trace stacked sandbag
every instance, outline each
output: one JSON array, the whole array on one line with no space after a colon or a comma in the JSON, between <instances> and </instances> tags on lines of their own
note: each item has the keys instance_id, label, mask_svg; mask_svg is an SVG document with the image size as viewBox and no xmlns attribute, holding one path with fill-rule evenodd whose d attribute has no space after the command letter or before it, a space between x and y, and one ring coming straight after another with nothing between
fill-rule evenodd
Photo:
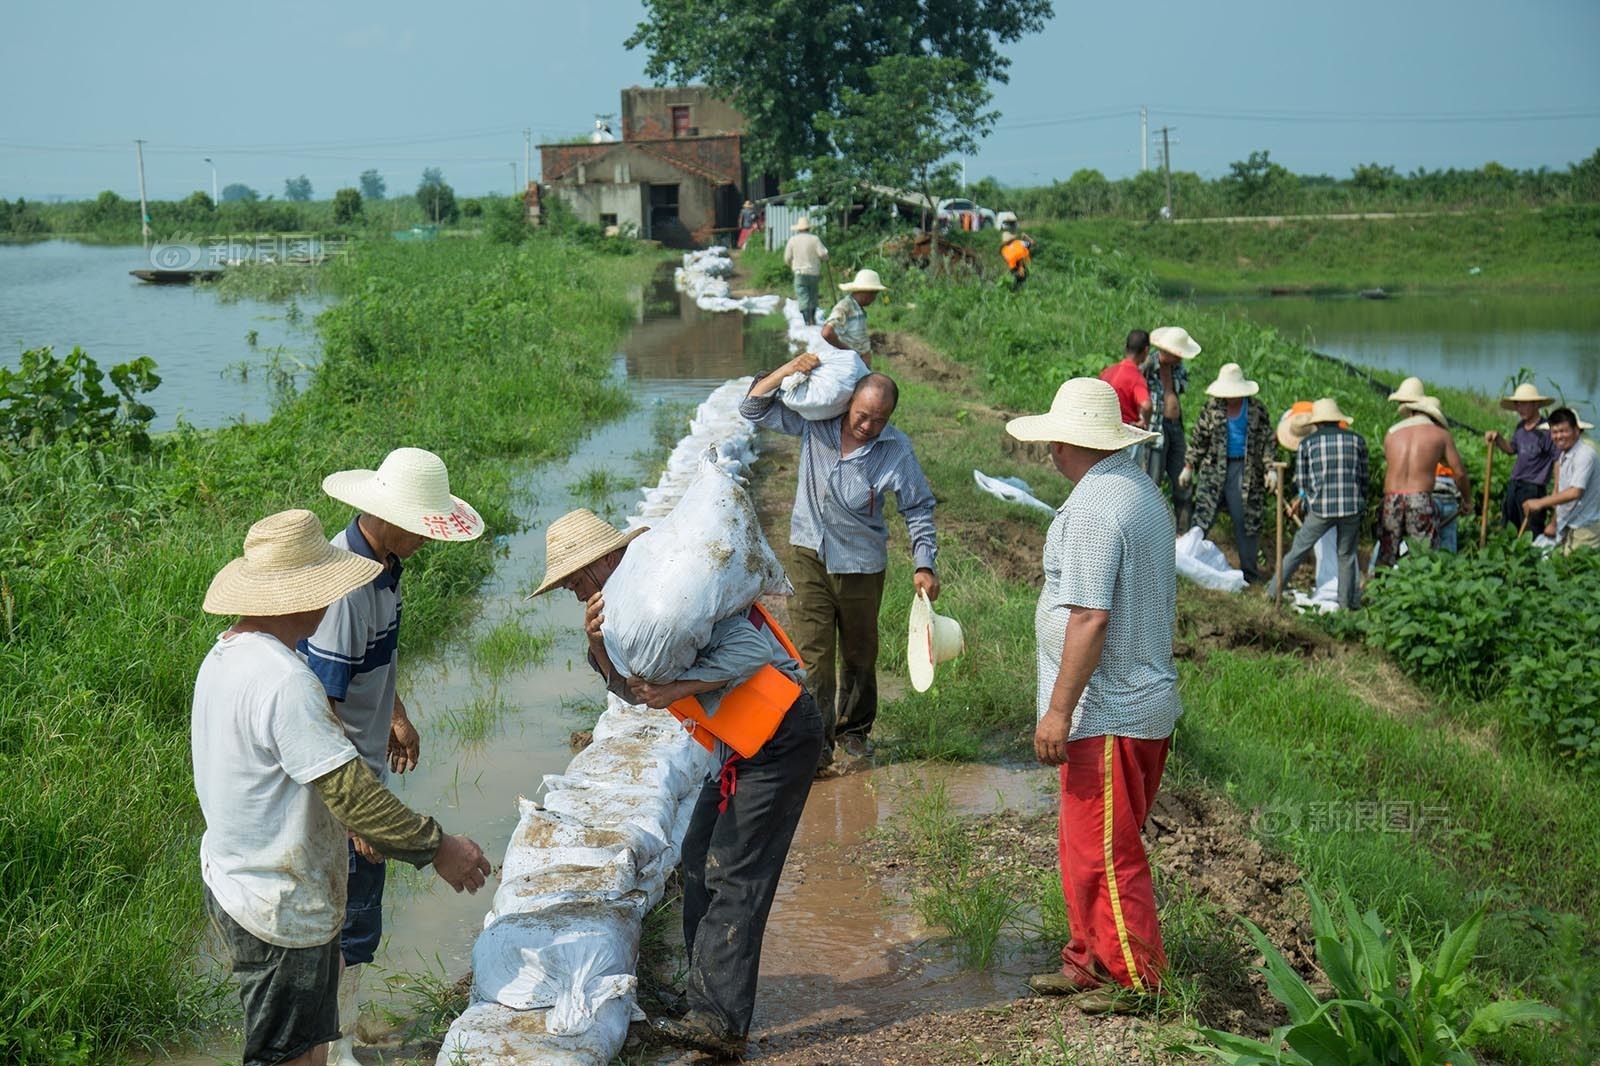
<instances>
[{"instance_id":1,"label":"stacked sandbag","mask_svg":"<svg viewBox=\"0 0 1600 1066\"><path fill-rule=\"evenodd\" d=\"M1178 573L1203 587L1225 592L1239 592L1246 586L1242 570L1232 567L1221 550L1212 542L1206 539L1202 530L1197 527L1192 527L1176 538L1175 553Z\"/></svg>"},{"instance_id":2,"label":"stacked sandbag","mask_svg":"<svg viewBox=\"0 0 1600 1066\"><path fill-rule=\"evenodd\" d=\"M677 505L705 461L709 461L741 483L747 479L747 473L757 456L756 427L739 413L739 408L754 379L747 376L726 382L711 393L698 407L689 424L689 433L680 439L669 456L662 476L654 487L643 489L644 499L636 514L628 520L630 527L651 524L669 514Z\"/></svg>"},{"instance_id":3,"label":"stacked sandbag","mask_svg":"<svg viewBox=\"0 0 1600 1066\"><path fill-rule=\"evenodd\" d=\"M701 309L713 312L737 312L756 315L772 314L777 308L781 298L775 294L737 298L733 297L726 278L732 275L735 267L724 246L714 246L705 250L686 253L683 257L683 265L676 269L674 278L677 289L690 295Z\"/></svg>"}]
</instances>

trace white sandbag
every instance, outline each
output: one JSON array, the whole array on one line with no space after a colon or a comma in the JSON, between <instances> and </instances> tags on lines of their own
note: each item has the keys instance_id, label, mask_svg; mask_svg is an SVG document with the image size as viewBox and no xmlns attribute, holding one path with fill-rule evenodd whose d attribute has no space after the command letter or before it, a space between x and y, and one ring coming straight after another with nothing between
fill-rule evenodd
<instances>
[{"instance_id":1,"label":"white sandbag","mask_svg":"<svg viewBox=\"0 0 1600 1066\"><path fill-rule=\"evenodd\" d=\"M713 624L745 608L763 593L787 594L793 590L762 532L749 495L723 468L705 460L673 512L634 541L603 589L607 615L601 631L610 661L623 674L661 683L678 679L709 640Z\"/></svg>"},{"instance_id":2,"label":"white sandbag","mask_svg":"<svg viewBox=\"0 0 1600 1066\"><path fill-rule=\"evenodd\" d=\"M597 1005L592 1025L581 1033L558 1035L550 1032L546 1010L518 1011L493 1002L474 1003L450 1027L435 1061L438 1066L606 1066L623 1046L634 1010L632 996L613 998Z\"/></svg>"},{"instance_id":3,"label":"white sandbag","mask_svg":"<svg viewBox=\"0 0 1600 1066\"><path fill-rule=\"evenodd\" d=\"M678 755L679 738L635 734L597 739L572 759L562 776L566 781L594 785L609 785L660 789L674 799L683 797L699 782L695 769ZM679 729L683 741L689 739Z\"/></svg>"},{"instance_id":4,"label":"white sandbag","mask_svg":"<svg viewBox=\"0 0 1600 1066\"><path fill-rule=\"evenodd\" d=\"M1226 592L1239 592L1246 586L1242 571L1231 567L1222 551L1213 543L1206 539L1199 527L1192 527L1176 539L1175 550L1178 573L1204 587Z\"/></svg>"},{"instance_id":5,"label":"white sandbag","mask_svg":"<svg viewBox=\"0 0 1600 1066\"><path fill-rule=\"evenodd\" d=\"M561 904L585 898L621 900L632 894L643 902L646 894L639 886L639 878L631 852L621 851L603 866L545 864L533 872L511 879L502 879L495 892L490 911L484 922L486 927L503 915L541 911ZM677 850L672 848L675 866Z\"/></svg>"},{"instance_id":6,"label":"white sandbag","mask_svg":"<svg viewBox=\"0 0 1600 1066\"><path fill-rule=\"evenodd\" d=\"M556 1035L582 1033L594 1024L600 1003L631 995L637 983L633 973L639 941L638 909L623 902L589 899L537 912L504 915L482 932L473 949L473 998L496 1002L517 1010L551 1008L546 1023L548 1031Z\"/></svg>"},{"instance_id":7,"label":"white sandbag","mask_svg":"<svg viewBox=\"0 0 1600 1066\"><path fill-rule=\"evenodd\" d=\"M531 874L551 865L602 867L612 863L619 853L626 853L635 868L642 866L658 855L663 845L662 835L618 822L606 824L580 822L538 807L525 799L519 801L520 817L507 848L501 876L508 880Z\"/></svg>"},{"instance_id":8,"label":"white sandbag","mask_svg":"<svg viewBox=\"0 0 1600 1066\"><path fill-rule=\"evenodd\" d=\"M1015 503L1034 508L1053 515L1057 509L1035 497L1027 483L1017 478L993 478L975 469L973 473L978 489L1007 502Z\"/></svg>"},{"instance_id":9,"label":"white sandbag","mask_svg":"<svg viewBox=\"0 0 1600 1066\"><path fill-rule=\"evenodd\" d=\"M1302 612L1314 610L1320 613L1328 613L1339 610L1338 587L1337 530L1329 528L1313 547L1316 586L1312 594L1308 595L1298 590L1291 590L1292 607Z\"/></svg>"},{"instance_id":10,"label":"white sandbag","mask_svg":"<svg viewBox=\"0 0 1600 1066\"><path fill-rule=\"evenodd\" d=\"M857 383L871 372L857 353L823 344L816 353L821 363L809 373L793 373L784 378L779 386L784 405L810 421L831 419L844 413L848 407Z\"/></svg>"},{"instance_id":11,"label":"white sandbag","mask_svg":"<svg viewBox=\"0 0 1600 1066\"><path fill-rule=\"evenodd\" d=\"M625 833L631 828L652 838L647 853L653 858L664 847L673 821L677 800L662 789L597 786L581 788L558 787L548 791L542 802L546 810L593 827L611 827Z\"/></svg>"}]
</instances>

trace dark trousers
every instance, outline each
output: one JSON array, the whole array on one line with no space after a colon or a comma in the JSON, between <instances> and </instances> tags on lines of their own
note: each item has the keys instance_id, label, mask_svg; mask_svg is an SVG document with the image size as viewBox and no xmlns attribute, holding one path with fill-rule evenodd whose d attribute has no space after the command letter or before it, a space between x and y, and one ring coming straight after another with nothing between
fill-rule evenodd
<instances>
[{"instance_id":1,"label":"dark trousers","mask_svg":"<svg viewBox=\"0 0 1600 1066\"><path fill-rule=\"evenodd\" d=\"M1524 516L1524 504L1529 500L1545 495L1545 485L1520 479L1514 479L1508 482L1502 505L1501 513L1504 521L1515 531L1520 529Z\"/></svg>"},{"instance_id":2,"label":"dark trousers","mask_svg":"<svg viewBox=\"0 0 1600 1066\"><path fill-rule=\"evenodd\" d=\"M789 575L796 591L790 605L790 634L805 664L808 688L815 699L824 727L823 762L831 762L835 738L850 735L868 736L877 713L876 661L878 652L878 624L885 574L830 574L814 550L796 546Z\"/></svg>"},{"instance_id":3,"label":"dark trousers","mask_svg":"<svg viewBox=\"0 0 1600 1066\"><path fill-rule=\"evenodd\" d=\"M1246 581L1252 585L1260 582L1258 536L1246 532L1246 513L1243 488L1243 478L1246 465L1245 459L1229 457L1224 487L1224 499L1233 527L1236 547L1240 558L1241 570Z\"/></svg>"},{"instance_id":4,"label":"dark trousers","mask_svg":"<svg viewBox=\"0 0 1600 1066\"><path fill-rule=\"evenodd\" d=\"M1324 517L1308 511L1303 524L1295 535L1288 553L1284 558L1281 571L1268 583L1267 598L1273 598L1279 584L1290 580L1299 566L1312 557L1316 544L1329 529L1336 529L1336 546L1338 565L1338 601L1341 608L1352 610L1360 607L1362 594L1357 550L1362 518L1360 514L1338 517Z\"/></svg>"},{"instance_id":5,"label":"dark trousers","mask_svg":"<svg viewBox=\"0 0 1600 1066\"><path fill-rule=\"evenodd\" d=\"M764 930L789 848L810 790L822 742L822 724L813 698L803 690L771 740L752 758L735 761L736 782L725 811L718 811L723 799L720 780L707 780L700 793L682 844L684 936L689 963L686 992L690 1010L717 1022L726 1036L745 1037L751 1024Z\"/></svg>"},{"instance_id":6,"label":"dark trousers","mask_svg":"<svg viewBox=\"0 0 1600 1066\"><path fill-rule=\"evenodd\" d=\"M1170 486L1177 528L1181 533L1189 529L1192 488L1180 488L1178 481L1186 460L1186 441L1182 419L1169 419L1162 417L1161 422L1161 447L1146 446L1143 461L1147 471L1159 487L1164 478Z\"/></svg>"}]
</instances>

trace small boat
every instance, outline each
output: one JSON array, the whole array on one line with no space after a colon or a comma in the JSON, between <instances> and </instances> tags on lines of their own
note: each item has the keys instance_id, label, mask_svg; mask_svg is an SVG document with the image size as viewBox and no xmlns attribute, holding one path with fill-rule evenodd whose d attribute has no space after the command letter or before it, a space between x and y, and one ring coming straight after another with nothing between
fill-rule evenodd
<instances>
[{"instance_id":1,"label":"small boat","mask_svg":"<svg viewBox=\"0 0 1600 1066\"><path fill-rule=\"evenodd\" d=\"M1365 299L1380 300L1389 298L1389 294L1381 287L1376 287L1359 291L1359 296Z\"/></svg>"},{"instance_id":2,"label":"small boat","mask_svg":"<svg viewBox=\"0 0 1600 1066\"><path fill-rule=\"evenodd\" d=\"M138 269L129 271L130 274L145 282L159 285L174 284L187 284L197 281L212 281L220 277L223 271L219 269L170 269L164 270Z\"/></svg>"}]
</instances>

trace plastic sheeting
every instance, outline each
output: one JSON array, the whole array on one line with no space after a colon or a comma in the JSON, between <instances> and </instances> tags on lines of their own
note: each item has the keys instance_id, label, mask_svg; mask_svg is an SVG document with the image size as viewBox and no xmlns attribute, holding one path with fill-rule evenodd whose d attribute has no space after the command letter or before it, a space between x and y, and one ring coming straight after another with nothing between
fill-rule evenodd
<instances>
[{"instance_id":1,"label":"plastic sheeting","mask_svg":"<svg viewBox=\"0 0 1600 1066\"><path fill-rule=\"evenodd\" d=\"M1246 584L1242 571L1231 567L1222 551L1213 542L1206 540L1200 527L1192 527L1176 539L1175 550L1178 573L1203 587L1226 592L1240 592Z\"/></svg>"},{"instance_id":2,"label":"plastic sheeting","mask_svg":"<svg viewBox=\"0 0 1600 1066\"><path fill-rule=\"evenodd\" d=\"M1339 609L1338 595L1337 530L1331 528L1314 544L1315 574L1316 587L1310 596L1298 590L1292 590L1292 605L1299 611L1315 610L1321 613L1328 613Z\"/></svg>"},{"instance_id":3,"label":"plastic sheeting","mask_svg":"<svg viewBox=\"0 0 1600 1066\"><path fill-rule=\"evenodd\" d=\"M1018 477L995 478L974 469L973 474L977 485L980 490L1004 501L1023 505L1054 515L1057 509L1038 499L1032 494L1030 486Z\"/></svg>"}]
</instances>

